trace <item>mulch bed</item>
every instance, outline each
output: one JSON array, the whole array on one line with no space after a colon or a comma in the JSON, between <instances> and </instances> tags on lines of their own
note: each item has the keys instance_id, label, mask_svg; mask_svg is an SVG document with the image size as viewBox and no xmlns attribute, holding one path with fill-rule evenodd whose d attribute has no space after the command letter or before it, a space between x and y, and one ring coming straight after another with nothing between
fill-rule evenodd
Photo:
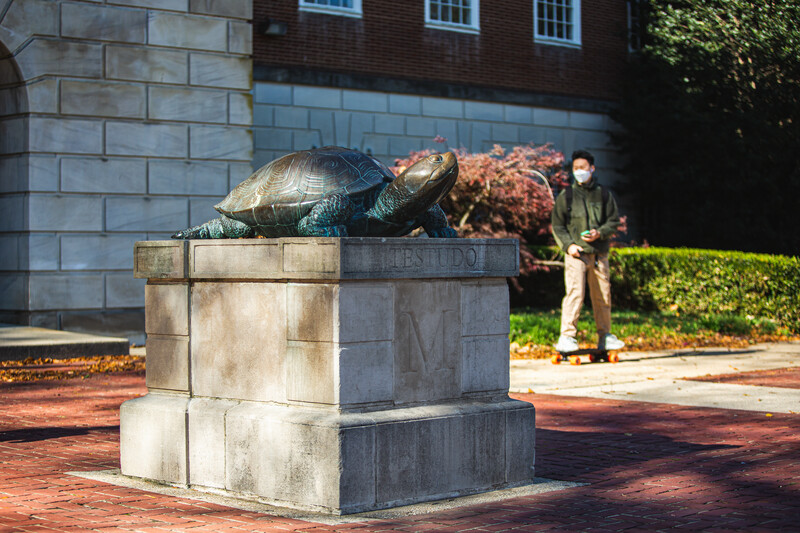
<instances>
[{"instance_id":1,"label":"mulch bed","mask_svg":"<svg viewBox=\"0 0 800 533\"><path fill-rule=\"evenodd\" d=\"M145 358L141 356L121 356L97 356L62 359L40 358L35 359L29 358L22 361L0 361L0 382L11 383L17 382L46 381L81 378L85 379L95 374L100 374L120 372L145 372Z\"/></svg>"}]
</instances>

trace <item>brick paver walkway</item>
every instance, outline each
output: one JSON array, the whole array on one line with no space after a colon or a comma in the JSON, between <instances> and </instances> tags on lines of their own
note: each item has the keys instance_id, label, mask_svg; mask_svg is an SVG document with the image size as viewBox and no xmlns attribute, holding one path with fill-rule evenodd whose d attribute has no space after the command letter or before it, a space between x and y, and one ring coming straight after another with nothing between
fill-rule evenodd
<instances>
[{"instance_id":1,"label":"brick paver walkway","mask_svg":"<svg viewBox=\"0 0 800 533\"><path fill-rule=\"evenodd\" d=\"M143 374L128 373L71 380L0 385L0 532L31 531L453 531L657 531L670 529L716 531L800 531L800 415L764 413L530 394L516 396L537 406L537 476L558 480L584 482L590 485L494 503L389 521L330 526L287 519L109 485L63 474L67 471L92 471L118 467L118 407L122 401L145 393Z\"/></svg>"}]
</instances>

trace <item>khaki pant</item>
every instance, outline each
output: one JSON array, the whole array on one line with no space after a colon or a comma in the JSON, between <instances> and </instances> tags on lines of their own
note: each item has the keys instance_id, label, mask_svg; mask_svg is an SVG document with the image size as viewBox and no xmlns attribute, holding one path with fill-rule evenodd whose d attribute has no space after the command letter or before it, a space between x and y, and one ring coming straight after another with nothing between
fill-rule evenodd
<instances>
[{"instance_id":1,"label":"khaki pant","mask_svg":"<svg viewBox=\"0 0 800 533\"><path fill-rule=\"evenodd\" d=\"M611 324L611 303L610 282L608 254L581 255L580 260L569 255L565 255L565 279L566 295L562 303L561 328L561 335L575 338L577 334L577 324L580 312L585 296L585 285L588 280L595 321L598 333L602 337L609 333Z\"/></svg>"}]
</instances>

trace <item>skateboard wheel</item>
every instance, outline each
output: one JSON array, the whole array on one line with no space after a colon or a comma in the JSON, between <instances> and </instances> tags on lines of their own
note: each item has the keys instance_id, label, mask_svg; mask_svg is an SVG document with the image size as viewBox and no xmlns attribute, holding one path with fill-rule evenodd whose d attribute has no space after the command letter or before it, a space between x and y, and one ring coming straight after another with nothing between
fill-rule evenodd
<instances>
[{"instance_id":1,"label":"skateboard wheel","mask_svg":"<svg viewBox=\"0 0 800 533\"><path fill-rule=\"evenodd\" d=\"M559 355L554 355L550 357L552 365L553 364L557 364L556 365L561 363L561 356Z\"/></svg>"},{"instance_id":2,"label":"skateboard wheel","mask_svg":"<svg viewBox=\"0 0 800 533\"><path fill-rule=\"evenodd\" d=\"M580 365L581 363L581 361L579 356L570 356L569 359L571 365Z\"/></svg>"},{"instance_id":3,"label":"skateboard wheel","mask_svg":"<svg viewBox=\"0 0 800 533\"><path fill-rule=\"evenodd\" d=\"M590 354L589 357L590 362L594 363L601 359L599 357L599 356L595 354Z\"/></svg>"},{"instance_id":4,"label":"skateboard wheel","mask_svg":"<svg viewBox=\"0 0 800 533\"><path fill-rule=\"evenodd\" d=\"M609 354L608 359L609 362L613 363L617 363L619 362L619 358L618 354Z\"/></svg>"}]
</instances>

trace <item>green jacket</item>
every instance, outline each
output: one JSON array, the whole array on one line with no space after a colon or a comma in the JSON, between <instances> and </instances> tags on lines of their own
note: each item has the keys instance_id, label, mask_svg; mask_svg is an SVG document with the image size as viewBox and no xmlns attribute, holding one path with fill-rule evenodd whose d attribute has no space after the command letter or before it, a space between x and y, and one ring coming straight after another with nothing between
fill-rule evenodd
<instances>
[{"instance_id":1,"label":"green jacket","mask_svg":"<svg viewBox=\"0 0 800 533\"><path fill-rule=\"evenodd\" d=\"M556 199L551 218L553 233L557 243L565 253L572 243L582 247L585 254L608 253L611 236L615 233L620 224L618 209L613 196L609 193L605 208L605 217L603 217L602 192L594 175L588 184L581 185L576 182L572 184L573 193L571 215L567 215L567 199L563 191ZM602 238L589 244L580 237L581 232L597 228Z\"/></svg>"}]
</instances>

